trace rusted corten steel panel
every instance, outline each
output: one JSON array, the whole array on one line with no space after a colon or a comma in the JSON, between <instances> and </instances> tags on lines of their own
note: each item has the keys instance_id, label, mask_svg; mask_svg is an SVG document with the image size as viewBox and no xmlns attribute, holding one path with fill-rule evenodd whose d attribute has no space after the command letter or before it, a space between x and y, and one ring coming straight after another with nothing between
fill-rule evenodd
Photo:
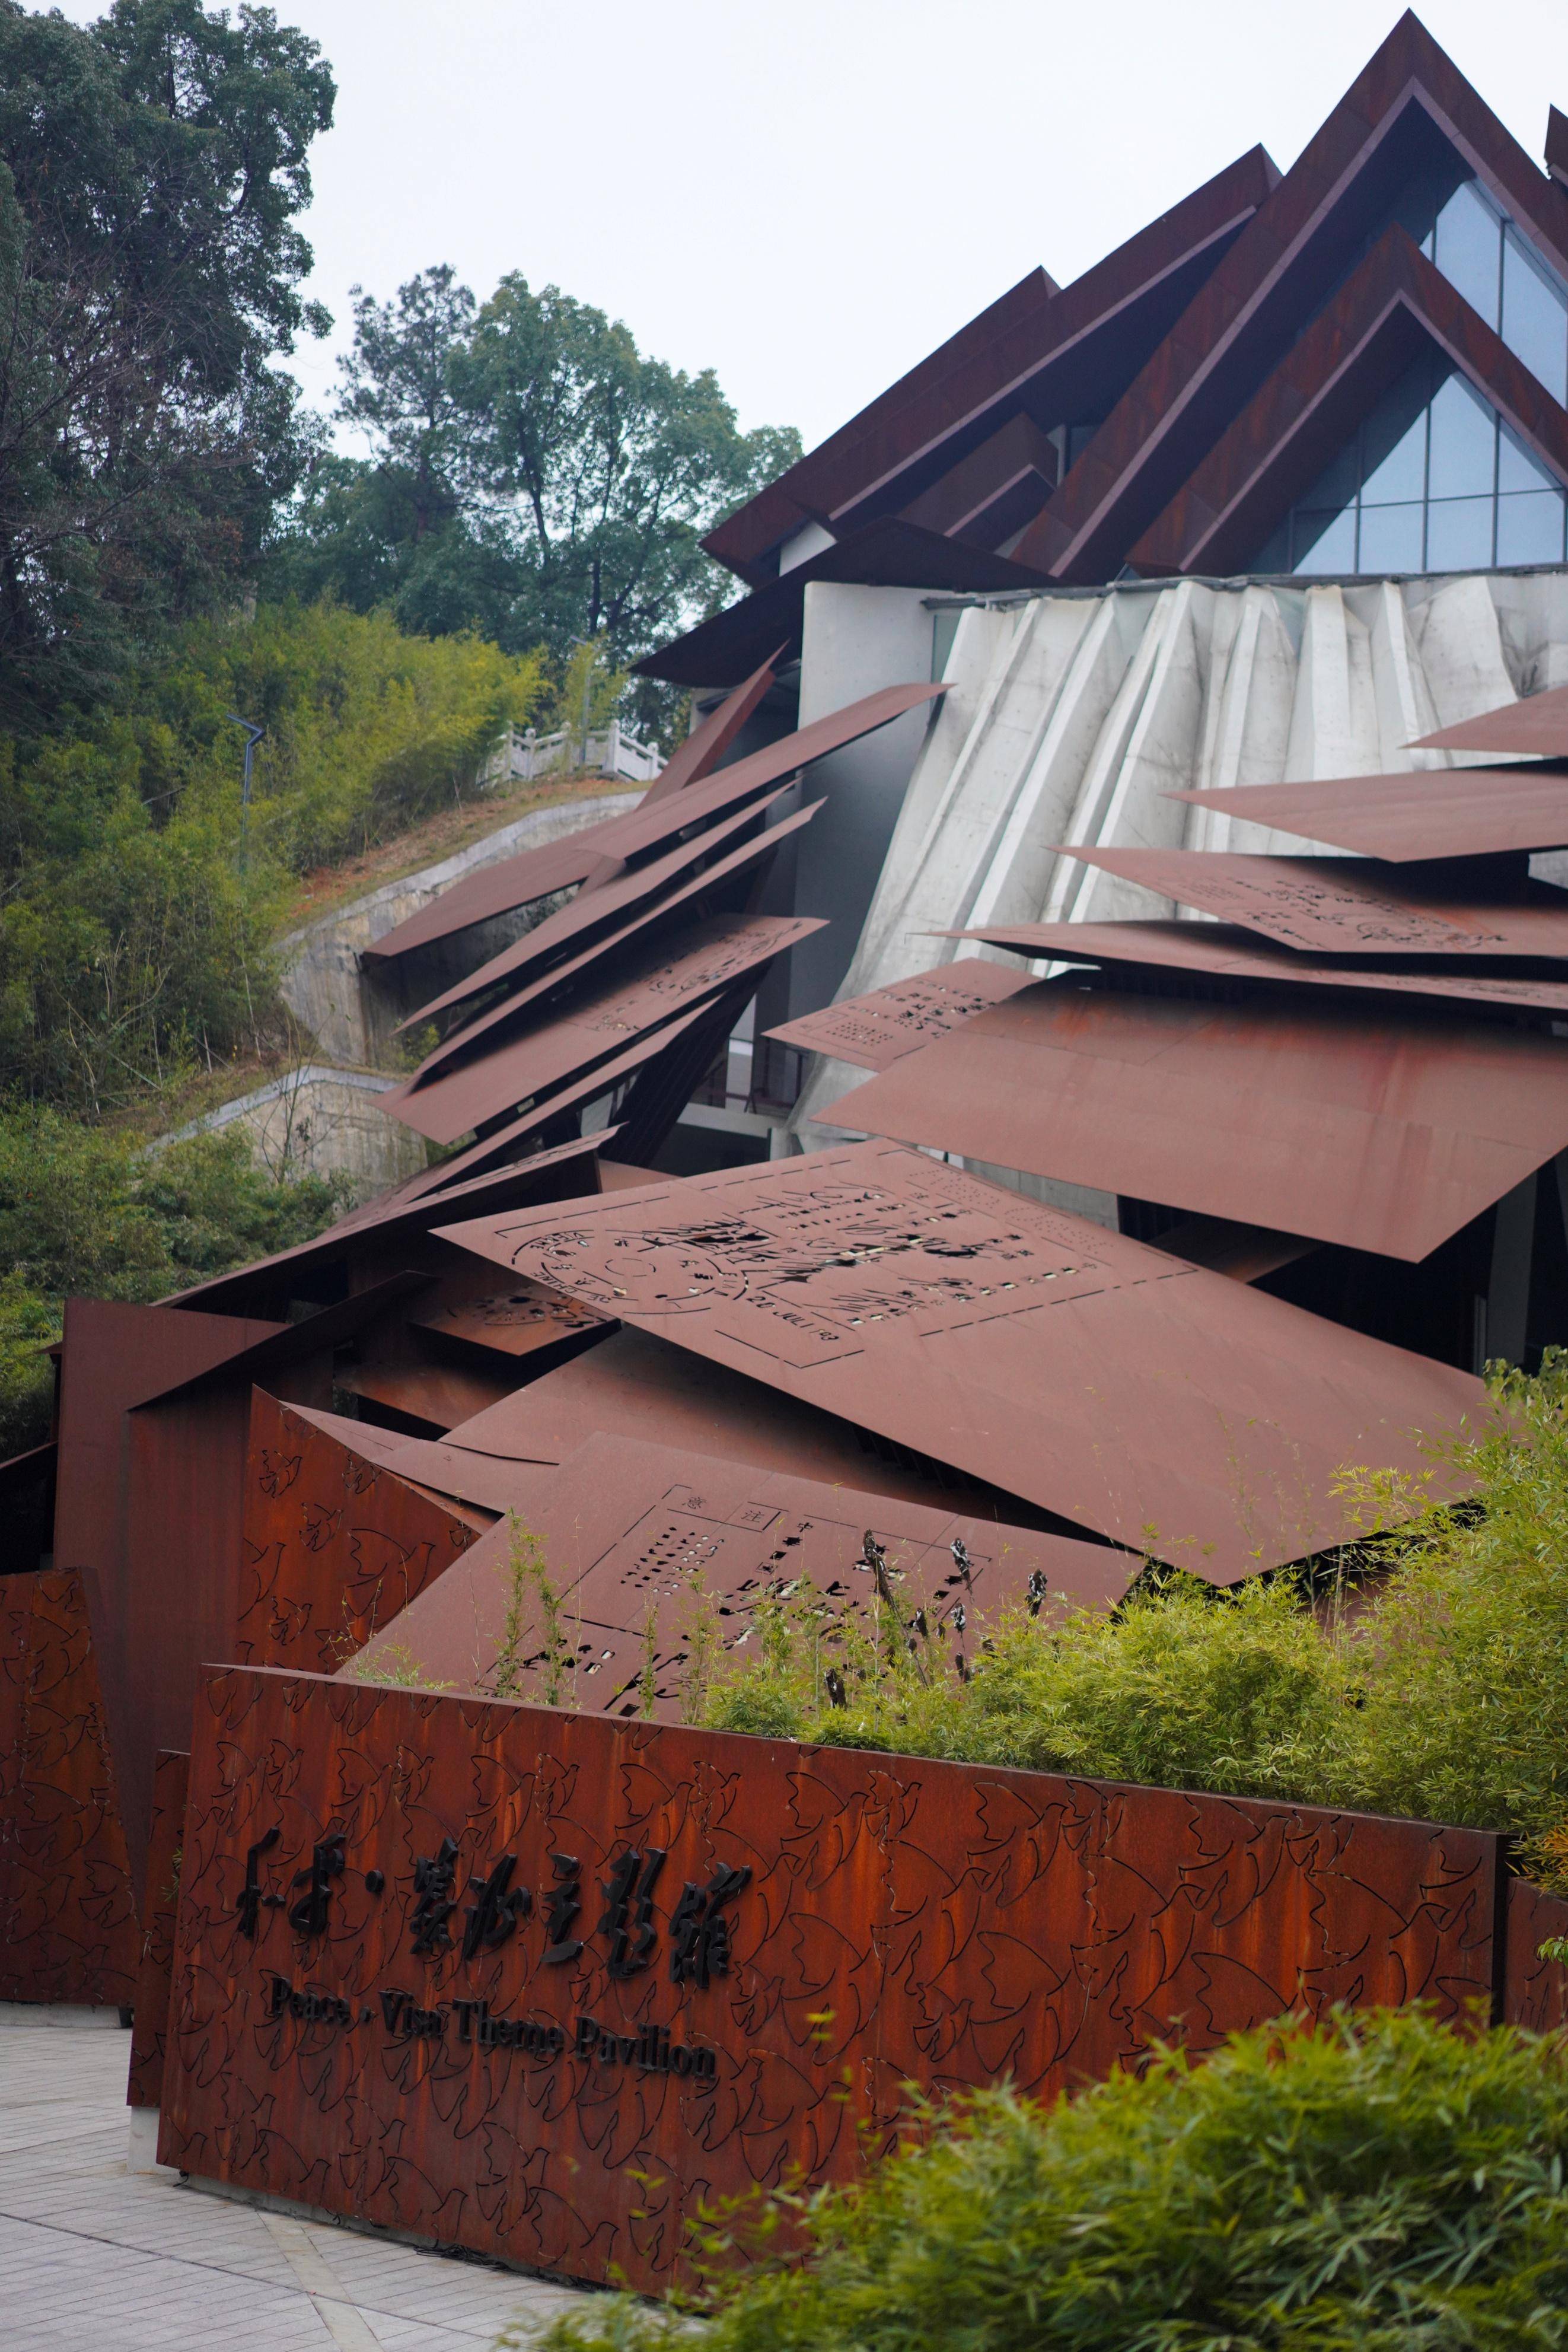
<instances>
[{"instance_id":1,"label":"rusted corten steel panel","mask_svg":"<svg viewBox=\"0 0 1568 2352\"><path fill-rule=\"evenodd\" d=\"M0 2000L128 2007L134 1998L140 1937L122 1818L81 1578L68 1570L0 1577Z\"/></svg>"},{"instance_id":2,"label":"rusted corten steel panel","mask_svg":"<svg viewBox=\"0 0 1568 2352\"><path fill-rule=\"evenodd\" d=\"M679 1013L582 1077L560 1087L528 1106L517 1118L482 1135L468 1148L443 1164L457 1176L479 1170L498 1155L515 1149L566 1114L579 1111L586 1105L599 1099L658 1056L707 1016L710 1005L701 1003L688 1012ZM399 1104L392 1113L413 1126L405 1106Z\"/></svg>"},{"instance_id":3,"label":"rusted corten steel panel","mask_svg":"<svg viewBox=\"0 0 1568 2352\"><path fill-rule=\"evenodd\" d=\"M490 1368L437 1362L431 1353L411 1347L399 1357L338 1368L333 1387L395 1412L425 1432L441 1432L483 1410L505 1396L516 1377L499 1365Z\"/></svg>"},{"instance_id":4,"label":"rusted corten steel panel","mask_svg":"<svg viewBox=\"0 0 1568 2352\"><path fill-rule=\"evenodd\" d=\"M973 320L704 540L709 551L755 586L762 583L772 549L809 520L834 515L880 495L897 499L911 468L940 462L956 437L980 429L1009 403L1023 402L1044 421L1103 410L1105 377L1123 382L1131 369L1118 346L1134 338L1135 364L1207 268L1210 268L1278 181L1279 173L1261 147L1253 147L1060 292L1037 270Z\"/></svg>"},{"instance_id":5,"label":"rusted corten steel panel","mask_svg":"<svg viewBox=\"0 0 1568 2352\"><path fill-rule=\"evenodd\" d=\"M1286 2011L1427 2000L1450 2020L1490 1993L1499 1841L1488 1833L1295 1807L770 1741L238 1668L213 1674L196 1716L160 2158L189 2173L560 2273L652 2289L669 2283L699 2204L802 2175L808 2186L849 2176L895 2140L911 2082L937 2095L1008 2079L1034 2098L1139 2067L1164 2039L1201 2050Z\"/></svg>"},{"instance_id":6,"label":"rusted corten steel panel","mask_svg":"<svg viewBox=\"0 0 1568 2352\"><path fill-rule=\"evenodd\" d=\"M910 708L946 690L940 686L921 685L883 690L719 770L687 781L683 791L653 791L625 813L461 881L365 951L382 956L398 954L578 882L587 883L607 861L622 861L668 843L692 827L732 815L747 803L755 810L768 803L759 797L801 767L886 723ZM731 697L716 719L713 740L729 740L772 679L767 664Z\"/></svg>"},{"instance_id":7,"label":"rusted corten steel panel","mask_svg":"<svg viewBox=\"0 0 1568 2352\"><path fill-rule=\"evenodd\" d=\"M1215 573L1246 570L1281 518L1311 487L1388 389L1422 354L1438 354L1474 386L1560 480L1568 479L1568 419L1560 404L1396 223L1389 226L1131 551L1129 561L1138 572Z\"/></svg>"},{"instance_id":8,"label":"rusted corten steel panel","mask_svg":"<svg viewBox=\"0 0 1568 2352\"><path fill-rule=\"evenodd\" d=\"M161 2105L173 1957L180 1868L188 1792L189 1754L165 1749L156 1759L142 1918L141 1954L136 1980L127 2104L133 2108L158 2108Z\"/></svg>"},{"instance_id":9,"label":"rusted corten steel panel","mask_svg":"<svg viewBox=\"0 0 1568 2352\"><path fill-rule=\"evenodd\" d=\"M1407 748L1552 758L1568 757L1568 688L1558 688L1538 693L1424 737Z\"/></svg>"},{"instance_id":10,"label":"rusted corten steel panel","mask_svg":"<svg viewBox=\"0 0 1568 2352\"><path fill-rule=\"evenodd\" d=\"M1541 1958L1540 1947L1550 1938L1568 1937L1568 1901L1548 1895L1530 1882L1516 1878L1509 1881L1505 1975L1501 2008L1503 2021L1542 2032L1557 2032L1568 2026L1568 1968L1560 1961Z\"/></svg>"},{"instance_id":11,"label":"rusted corten steel panel","mask_svg":"<svg viewBox=\"0 0 1568 2352\"><path fill-rule=\"evenodd\" d=\"M613 818L465 877L362 951L372 956L393 957L508 911L557 890L588 881L608 854L601 836L617 822ZM645 808L706 775L717 764L773 681L773 667L766 662L677 748L641 800Z\"/></svg>"},{"instance_id":12,"label":"rusted corten steel panel","mask_svg":"<svg viewBox=\"0 0 1568 2352\"><path fill-rule=\"evenodd\" d=\"M644 805L655 804L706 777L719 766L740 732L774 685L777 667L784 650L782 644L749 677L729 693L674 751L644 796Z\"/></svg>"},{"instance_id":13,"label":"rusted corten steel panel","mask_svg":"<svg viewBox=\"0 0 1568 2352\"><path fill-rule=\"evenodd\" d=\"M423 1062L408 1086L423 1086L531 1013L530 1035L563 1024L585 1025L597 1036L613 1029L625 1037L650 1024L623 1016L643 1013L649 1002L690 1002L695 992L725 985L768 954L778 954L824 925L826 919L727 914L696 921L680 932L661 929L657 939L612 960L612 950L637 933L631 929L594 947L562 969L509 996L474 1022L454 1030ZM566 983L586 974L584 984L573 992Z\"/></svg>"},{"instance_id":14,"label":"rusted corten steel panel","mask_svg":"<svg viewBox=\"0 0 1568 2352\"><path fill-rule=\"evenodd\" d=\"M119 1554L122 1421L126 1409L273 1336L281 1325L155 1306L73 1298L65 1303L59 1416L59 1455L54 1552L59 1566L84 1571L100 1643L106 1628L97 1621L100 1599L112 1611L117 1605L112 1579Z\"/></svg>"},{"instance_id":15,"label":"rusted corten steel panel","mask_svg":"<svg viewBox=\"0 0 1568 2352\"><path fill-rule=\"evenodd\" d=\"M593 954L609 951L639 924L632 921L616 928L616 918L630 910L646 921L698 899L772 856L780 843L810 821L822 803L818 801L732 846L727 847L795 787L786 783L768 798L709 828L661 858L626 873L595 892L575 898L503 952L408 1017L401 1029L421 1023L526 971L538 976L559 958L551 981L563 976L569 950L577 942Z\"/></svg>"},{"instance_id":16,"label":"rusted corten steel panel","mask_svg":"<svg viewBox=\"0 0 1568 2352\"><path fill-rule=\"evenodd\" d=\"M1542 979L1483 975L1471 969L1419 972L1383 971L1364 961L1350 965L1308 957L1230 924L1187 919L994 925L945 935L979 940L1036 960L1122 963L1187 971L1241 981L1459 1000L1501 1010L1568 1012L1568 985Z\"/></svg>"},{"instance_id":17,"label":"rusted corten steel panel","mask_svg":"<svg viewBox=\"0 0 1568 2352\"><path fill-rule=\"evenodd\" d=\"M510 1462L562 1461L593 1431L875 1492L893 1498L1009 1520L1031 1517L1031 1504L1009 1490L989 1487L878 1439L852 1416L828 1412L729 1366L710 1360L649 1332L623 1327L580 1356L448 1432L445 1444L461 1461L489 1462L493 1474ZM452 1491L480 1493L476 1468L470 1485Z\"/></svg>"},{"instance_id":18,"label":"rusted corten steel panel","mask_svg":"<svg viewBox=\"0 0 1568 2352\"><path fill-rule=\"evenodd\" d=\"M1018 562L1048 569L1056 579L1090 582L1112 577L1139 537L1171 499L1229 421L1295 341L1302 322L1330 294L1369 232L1382 226L1396 178L1428 160L1432 119L1447 127L1535 243L1568 275L1568 203L1510 135L1415 16L1406 14L1210 276L1114 408L1041 515L1027 529L1015 551Z\"/></svg>"},{"instance_id":19,"label":"rusted corten steel panel","mask_svg":"<svg viewBox=\"0 0 1568 2352\"><path fill-rule=\"evenodd\" d=\"M613 817L596 822L557 840L542 844L457 879L429 903L360 950L366 957L390 960L581 884L603 854L602 837L621 819Z\"/></svg>"},{"instance_id":20,"label":"rusted corten steel panel","mask_svg":"<svg viewBox=\"0 0 1568 2352\"><path fill-rule=\"evenodd\" d=\"M351 1287L357 1287L353 1270L393 1240L423 1234L442 1218L454 1200L498 1208L517 1200L569 1197L598 1190L597 1153L613 1129L589 1137L576 1138L498 1171L464 1181L455 1179L452 1160L393 1189L388 1195L362 1205L313 1239L182 1294L179 1303L198 1302L224 1307L278 1293L287 1296L298 1276L308 1280L345 1265Z\"/></svg>"},{"instance_id":21,"label":"rusted corten steel panel","mask_svg":"<svg viewBox=\"0 0 1568 2352\"><path fill-rule=\"evenodd\" d=\"M954 1673L1004 1610L1028 1608L1054 1621L1081 1607L1104 1612L1120 1601L1144 1564L1138 1556L1115 1549L716 1458L596 1433L534 1488L525 1516L561 1600L573 1704L636 1715L644 1639L654 1654L653 1717L678 1721L694 1626L702 1622L727 1652L753 1641L758 1603L794 1594L806 1579L821 1608L829 1664L833 1626L855 1620L901 1645L905 1638L934 1676ZM481 1538L459 1563L371 1641L347 1671L363 1679L395 1678L411 1664L428 1685L494 1692L508 1666L517 1676L507 1695L538 1698L543 1635L537 1602L512 1591L510 1528L501 1524ZM634 1636L626 1667L603 1657L603 1630Z\"/></svg>"},{"instance_id":22,"label":"rusted corten steel panel","mask_svg":"<svg viewBox=\"0 0 1568 2352\"><path fill-rule=\"evenodd\" d=\"M820 759L867 735L922 704L938 700L947 690L942 681L885 687L736 761L675 795L650 805L647 802L612 823L612 839L601 840L603 854L631 858L653 849L688 828L723 817Z\"/></svg>"},{"instance_id":23,"label":"rusted corten steel panel","mask_svg":"<svg viewBox=\"0 0 1568 2352\"><path fill-rule=\"evenodd\" d=\"M610 1058L633 1040L663 1028L673 1015L706 1000L750 973L758 982L775 958L824 925L817 919L732 916L716 918L636 960L601 959L601 986L518 1034L505 1025L517 1017L511 1004L436 1051L403 1086L380 1097L380 1107L437 1141L447 1142L521 1102L538 1099Z\"/></svg>"},{"instance_id":24,"label":"rusted corten steel panel","mask_svg":"<svg viewBox=\"0 0 1568 2352\"><path fill-rule=\"evenodd\" d=\"M1236 1007L1042 984L1012 998L822 1108L828 1124L957 1153L966 1158L1416 1262L1568 1145L1568 1052L1558 1039L1425 1018L1260 1003Z\"/></svg>"},{"instance_id":25,"label":"rusted corten steel panel","mask_svg":"<svg viewBox=\"0 0 1568 2352\"><path fill-rule=\"evenodd\" d=\"M1030 985L1029 977L979 959L968 958L911 977L858 997L844 1000L767 1032L773 1040L879 1071L917 1047L966 1024L983 1010Z\"/></svg>"},{"instance_id":26,"label":"rusted corten steel panel","mask_svg":"<svg viewBox=\"0 0 1568 2352\"><path fill-rule=\"evenodd\" d=\"M1469 768L1173 793L1166 796L1214 809L1234 821L1249 822L1395 864L1467 856L1539 850L1568 844L1568 774L1541 769Z\"/></svg>"},{"instance_id":27,"label":"rusted corten steel panel","mask_svg":"<svg viewBox=\"0 0 1568 2352\"><path fill-rule=\"evenodd\" d=\"M538 1286L516 1280L450 1305L436 1306L409 1317L412 1328L514 1360L527 1360L606 1328L606 1318Z\"/></svg>"},{"instance_id":28,"label":"rusted corten steel panel","mask_svg":"<svg viewBox=\"0 0 1568 2352\"><path fill-rule=\"evenodd\" d=\"M537 1488L540 1473L555 1470L562 1450L549 1440L538 1458L523 1459L460 1447L444 1440L414 1438L345 1416L311 1408L295 1408L298 1417L351 1452L409 1484L454 1500L464 1511L491 1519L513 1507L526 1508Z\"/></svg>"},{"instance_id":29,"label":"rusted corten steel panel","mask_svg":"<svg viewBox=\"0 0 1568 2352\"><path fill-rule=\"evenodd\" d=\"M476 1539L476 1529L363 1454L355 1452L259 1390L252 1394L246 1469L238 1601L231 1654L242 1662L333 1673L460 1558Z\"/></svg>"},{"instance_id":30,"label":"rusted corten steel panel","mask_svg":"<svg viewBox=\"0 0 1568 2352\"><path fill-rule=\"evenodd\" d=\"M1412 1432L1448 1430L1485 1405L1479 1383L897 1146L862 1144L578 1205L444 1228L450 1240L890 1438L1131 1547L1144 1544L1221 1582L1322 1549L1351 1534L1346 1501L1331 1491L1344 1463L1427 1468Z\"/></svg>"},{"instance_id":31,"label":"rusted corten steel panel","mask_svg":"<svg viewBox=\"0 0 1568 2352\"><path fill-rule=\"evenodd\" d=\"M1287 946L1326 954L1568 958L1568 896L1541 885L1542 898L1503 904L1469 904L1434 882L1416 882L1410 868L1380 868L1366 860L1143 848L1104 849L1063 846L1059 854L1090 864L1166 898L1254 929Z\"/></svg>"}]
</instances>

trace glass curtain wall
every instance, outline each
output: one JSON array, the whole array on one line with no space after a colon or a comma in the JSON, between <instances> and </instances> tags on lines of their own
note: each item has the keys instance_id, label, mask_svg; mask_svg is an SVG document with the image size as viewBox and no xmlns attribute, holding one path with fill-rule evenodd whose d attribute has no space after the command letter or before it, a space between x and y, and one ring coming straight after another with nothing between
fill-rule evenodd
<instances>
[{"instance_id":1,"label":"glass curtain wall","mask_svg":"<svg viewBox=\"0 0 1568 2352\"><path fill-rule=\"evenodd\" d=\"M1248 569L1262 572L1330 575L1434 572L1563 562L1568 551L1568 496L1469 383L1435 352L1408 370L1290 513Z\"/></svg>"},{"instance_id":2,"label":"glass curtain wall","mask_svg":"<svg viewBox=\"0 0 1568 2352\"><path fill-rule=\"evenodd\" d=\"M1413 189L1399 211L1425 254L1560 404L1568 405L1568 294L1536 255L1512 222L1505 218L1474 180L1465 180L1440 204Z\"/></svg>"},{"instance_id":3,"label":"glass curtain wall","mask_svg":"<svg viewBox=\"0 0 1568 2352\"><path fill-rule=\"evenodd\" d=\"M1300 499L1249 568L1260 572L1328 575L1482 568L1568 561L1568 500L1563 488L1469 383L1435 351L1395 386L1307 494ZM1394 212L1426 254L1559 404L1568 406L1568 293L1475 180L1460 179L1449 165L1409 184Z\"/></svg>"}]
</instances>

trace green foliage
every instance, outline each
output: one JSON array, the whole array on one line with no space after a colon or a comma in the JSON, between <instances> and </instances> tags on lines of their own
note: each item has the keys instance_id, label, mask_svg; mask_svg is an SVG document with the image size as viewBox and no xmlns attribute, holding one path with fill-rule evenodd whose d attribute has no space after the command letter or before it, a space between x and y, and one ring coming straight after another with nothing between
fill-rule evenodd
<instances>
[{"instance_id":1,"label":"green foliage","mask_svg":"<svg viewBox=\"0 0 1568 2352\"><path fill-rule=\"evenodd\" d=\"M581 737L605 729L619 709L629 683L628 672L614 666L606 638L601 635L577 643L559 672L559 685L541 723L541 732L565 729L576 745L569 765L580 764Z\"/></svg>"},{"instance_id":2,"label":"green foliage","mask_svg":"<svg viewBox=\"0 0 1568 2352\"><path fill-rule=\"evenodd\" d=\"M226 1058L261 1045L273 1021L276 960L272 943L287 877L372 845L472 789L499 730L528 714L543 688L542 664L466 638L410 639L386 616L284 604L243 618L192 623L124 684L115 706L56 740L22 747L0 740L0 1065L22 1091L96 1112L127 1102L202 1059ZM247 862L239 866L241 738L233 709L267 728L256 754Z\"/></svg>"},{"instance_id":3,"label":"green foliage","mask_svg":"<svg viewBox=\"0 0 1568 2352\"><path fill-rule=\"evenodd\" d=\"M1500 1372L1493 1385L1498 1413L1476 1436L1447 1450L1474 1492L1459 1506L1428 1508L1425 1488L1362 1481L1377 1508L1377 1572L1358 1614L1322 1621L1292 1579L1255 1580L1225 1595L1186 1575L1145 1579L1113 1617L1002 1618L962 1679L902 1625L894 1642L828 1617L808 1589L758 1613L758 1654L713 1684L695 1716L717 1728L1355 1808L1516 1832L1543 1882L1568 1888L1568 1352L1553 1353L1536 1378Z\"/></svg>"},{"instance_id":4,"label":"green foliage","mask_svg":"<svg viewBox=\"0 0 1568 2352\"><path fill-rule=\"evenodd\" d=\"M918 2114L911 2143L849 2190L776 2197L712 2225L702 2250L717 2310L700 2336L707 2352L1547 2352L1568 2342L1568 2063L1561 2045L1507 2031L1467 2036L1411 2012L1281 2023L1240 2035L1194 2066L1178 2053L1158 2057L1142 2078L1123 2075L1043 2113L1000 2090L965 2102L944 2121ZM546 2352L670 2352L692 2337L683 2313L597 2299L545 2336ZM732 2257L737 2223L757 2263L737 2274Z\"/></svg>"},{"instance_id":5,"label":"green foliage","mask_svg":"<svg viewBox=\"0 0 1568 2352\"><path fill-rule=\"evenodd\" d=\"M1396 1572L1350 1646L1360 1703L1346 1725L1347 1784L1367 1808L1516 1831L1568 1885L1568 1844L1561 1837L1568 1800L1568 1352L1550 1350L1538 1378L1500 1370L1492 1381L1499 1415L1458 1457L1476 1481L1476 1501L1415 1517L1395 1540Z\"/></svg>"},{"instance_id":6,"label":"green foliage","mask_svg":"<svg viewBox=\"0 0 1568 2352\"><path fill-rule=\"evenodd\" d=\"M566 1630L560 1592L552 1580L541 1542L514 1510L507 1512L508 1547L503 1571L507 1588L502 1638L489 1680L490 1692L500 1698L523 1696L525 1673L532 1672L528 1696L537 1704L553 1706L579 1704L573 1675L576 1657Z\"/></svg>"},{"instance_id":7,"label":"green foliage","mask_svg":"<svg viewBox=\"0 0 1568 2352\"><path fill-rule=\"evenodd\" d=\"M57 724L62 702L86 707L111 689L127 658L170 622L206 608L254 562L277 500L301 478L310 445L292 378L269 364L302 327L323 332L330 320L298 295L312 257L293 222L310 199L308 148L331 120L334 87L316 44L259 6L206 13L198 0L118 0L90 26L0 0L0 724L23 731Z\"/></svg>"},{"instance_id":8,"label":"green foliage","mask_svg":"<svg viewBox=\"0 0 1568 2352\"><path fill-rule=\"evenodd\" d=\"M386 603L404 626L434 635L472 629L516 652L540 643L564 667L573 638L606 637L614 663L626 665L723 598L727 583L700 550L702 533L800 455L798 435L768 427L744 435L710 370L692 377L641 354L625 326L549 286L538 292L514 272L481 308L444 265L408 281L388 303L360 294L339 416L364 432L374 453L367 462L330 457L318 464L273 557L277 575L309 595L329 591L361 611ZM662 712L638 686L640 726Z\"/></svg>"},{"instance_id":9,"label":"green foliage","mask_svg":"<svg viewBox=\"0 0 1568 2352\"><path fill-rule=\"evenodd\" d=\"M81 1123L47 1108L16 1106L0 1109L0 1459L42 1440L47 1431L53 1370L42 1349L60 1333L60 1301L74 1294L146 1302L309 1238L342 1212L347 1201L342 1181L308 1178L278 1183L254 1169L238 1129L197 1136L150 1155L136 1135Z\"/></svg>"}]
</instances>

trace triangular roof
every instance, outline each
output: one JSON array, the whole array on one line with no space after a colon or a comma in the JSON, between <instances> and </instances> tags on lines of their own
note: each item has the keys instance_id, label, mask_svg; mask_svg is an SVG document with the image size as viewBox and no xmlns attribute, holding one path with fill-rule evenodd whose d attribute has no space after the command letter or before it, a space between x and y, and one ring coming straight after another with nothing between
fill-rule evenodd
<instances>
[{"instance_id":1,"label":"triangular roof","mask_svg":"<svg viewBox=\"0 0 1568 2352\"><path fill-rule=\"evenodd\" d=\"M1437 349L1502 416L1558 481L1568 485L1568 415L1398 224L1391 224L1307 331L1242 409L1131 551L1129 561L1140 572L1218 574L1244 570L1279 518L1337 453L1363 418L1425 347Z\"/></svg>"},{"instance_id":2,"label":"triangular roof","mask_svg":"<svg viewBox=\"0 0 1568 2352\"><path fill-rule=\"evenodd\" d=\"M1329 297L1404 181L1440 136L1563 277L1568 279L1568 191L1532 163L1414 15L1407 12L1216 268L1013 550L1014 558L1062 582L1087 583L1113 576Z\"/></svg>"},{"instance_id":3,"label":"triangular roof","mask_svg":"<svg viewBox=\"0 0 1568 2352\"><path fill-rule=\"evenodd\" d=\"M706 549L753 587L776 575L779 545L812 520L841 538L859 523L899 509L990 435L1023 402L1050 409L1048 424L1071 415L1084 402L1099 406L1107 369L1119 384L1156 341L1278 182L1278 171L1261 147L1255 147L1219 172L1061 291L1040 269L1032 272L707 536Z\"/></svg>"}]
</instances>

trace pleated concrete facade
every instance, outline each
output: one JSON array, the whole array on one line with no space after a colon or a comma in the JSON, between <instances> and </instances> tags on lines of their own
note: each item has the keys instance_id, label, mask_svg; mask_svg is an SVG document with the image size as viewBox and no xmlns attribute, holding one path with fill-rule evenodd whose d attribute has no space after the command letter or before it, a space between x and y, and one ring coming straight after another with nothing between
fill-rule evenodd
<instances>
[{"instance_id":1,"label":"pleated concrete facade","mask_svg":"<svg viewBox=\"0 0 1568 2352\"><path fill-rule=\"evenodd\" d=\"M949 688L920 752L840 998L860 995L948 960L994 951L932 934L982 923L1180 916L1170 900L1059 854L1062 845L1250 850L1300 856L1301 840L1167 796L1172 792L1495 762L1485 756L1409 751L1412 739L1568 680L1568 573L1544 571L1292 585L1185 581L964 605L943 667ZM810 1070L791 1124L803 1149L829 1139L814 1115L857 1080L848 1066L820 1059Z\"/></svg>"}]
</instances>

